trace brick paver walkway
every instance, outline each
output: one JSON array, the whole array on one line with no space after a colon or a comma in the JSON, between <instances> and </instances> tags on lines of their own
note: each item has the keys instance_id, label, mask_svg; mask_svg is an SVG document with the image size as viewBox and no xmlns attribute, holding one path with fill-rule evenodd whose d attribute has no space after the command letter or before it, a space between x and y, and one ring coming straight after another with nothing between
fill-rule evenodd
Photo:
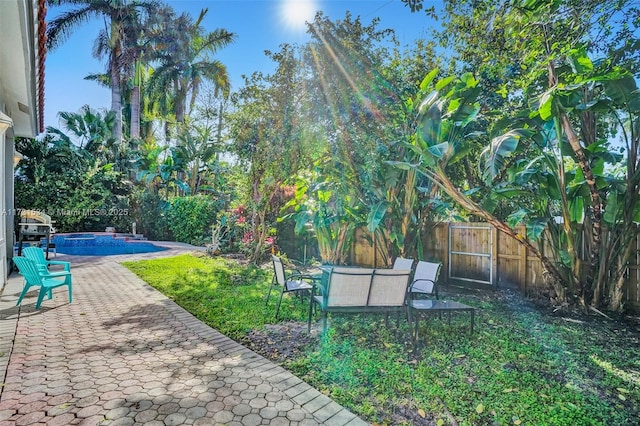
<instances>
[{"instance_id":1,"label":"brick paver walkway","mask_svg":"<svg viewBox=\"0 0 640 426\"><path fill-rule=\"evenodd\" d=\"M45 299L39 312L34 309L37 290L30 292L19 309L14 306L22 286L21 278L13 274L0 299L0 380L4 377L4 385L0 387L0 425L46 424L51 425L273 425L360 425L366 423L290 373L204 324L116 262L126 259L173 255L187 250L176 245L172 251L136 256L84 257L57 256L59 260L72 260L74 302L69 305L66 289L56 289L52 300Z\"/></svg>"}]
</instances>

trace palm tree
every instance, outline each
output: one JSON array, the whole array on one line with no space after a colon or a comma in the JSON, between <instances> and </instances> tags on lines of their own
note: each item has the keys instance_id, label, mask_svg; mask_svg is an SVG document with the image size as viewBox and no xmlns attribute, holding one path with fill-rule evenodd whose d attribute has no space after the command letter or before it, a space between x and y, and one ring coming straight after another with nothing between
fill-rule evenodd
<instances>
[{"instance_id":1,"label":"palm tree","mask_svg":"<svg viewBox=\"0 0 640 426\"><path fill-rule=\"evenodd\" d=\"M47 34L48 49L54 49L68 39L71 33L82 24L94 18L102 17L105 21L106 28L99 34L94 51L100 55L108 54L108 66L110 77L112 100L111 109L116 113L116 119L114 124L113 135L119 142L122 138L122 103L121 88L123 71L127 68L125 49L128 41L134 34L138 34L144 16L153 15L158 6L156 0L49 0L52 5L59 5L68 4L76 7L64 12L48 23Z\"/></svg>"},{"instance_id":2,"label":"palm tree","mask_svg":"<svg viewBox=\"0 0 640 426\"><path fill-rule=\"evenodd\" d=\"M163 110L170 106L178 123L182 123L187 113L187 105L192 109L203 80L208 80L214 83L216 89L228 94L230 87L229 79L226 68L219 60L212 59L211 55L234 41L235 35L224 29L218 29L206 34L201 24L208 10L203 8L197 20L193 21L189 14L184 13L176 18L170 15L161 38L155 41L159 44L165 41L165 48L156 49L155 59L159 64L154 71L149 82L149 89L157 95L157 100Z\"/></svg>"}]
</instances>

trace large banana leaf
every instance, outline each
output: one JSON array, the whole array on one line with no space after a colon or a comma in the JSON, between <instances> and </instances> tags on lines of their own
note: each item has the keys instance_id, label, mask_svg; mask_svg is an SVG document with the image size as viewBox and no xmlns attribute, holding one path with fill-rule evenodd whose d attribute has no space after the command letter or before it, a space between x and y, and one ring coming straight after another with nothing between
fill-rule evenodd
<instances>
[{"instance_id":1,"label":"large banana leaf","mask_svg":"<svg viewBox=\"0 0 640 426\"><path fill-rule=\"evenodd\" d=\"M633 76L628 74L614 80L603 81L603 85L606 95L610 97L614 102L616 104L620 106L628 106L632 112L636 112L640 111L640 96L638 92L638 87Z\"/></svg>"},{"instance_id":2,"label":"large banana leaf","mask_svg":"<svg viewBox=\"0 0 640 426\"><path fill-rule=\"evenodd\" d=\"M550 219L546 217L541 217L539 218L535 218L526 223L526 230L527 238L532 241L537 241L543 233Z\"/></svg>"},{"instance_id":3,"label":"large banana leaf","mask_svg":"<svg viewBox=\"0 0 640 426\"><path fill-rule=\"evenodd\" d=\"M481 152L481 166L483 166L481 173L486 183L489 184L498 174L503 168L506 159L516 152L520 138L530 136L534 133L526 129L515 129L493 139L489 145Z\"/></svg>"},{"instance_id":4,"label":"large banana leaf","mask_svg":"<svg viewBox=\"0 0 640 426\"><path fill-rule=\"evenodd\" d=\"M373 233L378 226L384 217L386 213L388 207L388 203L384 201L380 201L374 206L370 210L369 214L367 218L367 228L369 232Z\"/></svg>"}]
</instances>

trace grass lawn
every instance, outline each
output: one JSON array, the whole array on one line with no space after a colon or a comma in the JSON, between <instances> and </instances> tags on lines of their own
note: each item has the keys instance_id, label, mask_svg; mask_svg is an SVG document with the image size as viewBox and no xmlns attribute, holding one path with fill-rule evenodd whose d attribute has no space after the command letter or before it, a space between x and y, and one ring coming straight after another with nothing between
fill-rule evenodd
<instances>
[{"instance_id":1,"label":"grass lawn","mask_svg":"<svg viewBox=\"0 0 640 426\"><path fill-rule=\"evenodd\" d=\"M546 312L512 294L498 292L455 294L451 288L446 297L477 307L476 333L468 336L469 315L455 314L451 325L436 318L421 322L424 346L414 354L404 318L397 326L394 318L386 328L384 319L374 316L347 316L330 318L329 331L321 337L305 338L303 350L290 358L269 346L286 348L300 343L301 332L291 334L291 327L306 331L306 305L285 294L280 321L288 327L274 328L276 298L272 297L267 308L264 301L273 272L239 265L232 261L184 255L178 257L124 263L133 272L210 326L272 358L301 378L369 422L381 424L417 424L588 425L636 425L640 416L640 333L637 320L610 321L600 317L577 318L567 314ZM270 342L263 346L254 344L256 336L263 336L258 341Z\"/></svg>"}]
</instances>

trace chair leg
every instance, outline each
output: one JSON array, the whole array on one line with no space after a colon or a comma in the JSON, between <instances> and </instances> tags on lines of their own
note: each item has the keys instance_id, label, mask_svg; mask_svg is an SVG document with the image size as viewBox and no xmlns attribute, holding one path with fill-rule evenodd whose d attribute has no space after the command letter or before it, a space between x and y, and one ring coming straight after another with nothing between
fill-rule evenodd
<instances>
[{"instance_id":1,"label":"chair leg","mask_svg":"<svg viewBox=\"0 0 640 426\"><path fill-rule=\"evenodd\" d=\"M308 333L310 333L311 327L312 318L313 308L313 298L311 298L310 301L308 315Z\"/></svg>"},{"instance_id":2,"label":"chair leg","mask_svg":"<svg viewBox=\"0 0 640 426\"><path fill-rule=\"evenodd\" d=\"M68 285L69 301L69 303L72 303L73 299L72 294L72 283L70 278Z\"/></svg>"},{"instance_id":3,"label":"chair leg","mask_svg":"<svg viewBox=\"0 0 640 426\"><path fill-rule=\"evenodd\" d=\"M18 300L17 301L16 306L20 305L24 297L28 291L31 286L25 283L23 290L20 295Z\"/></svg>"},{"instance_id":4,"label":"chair leg","mask_svg":"<svg viewBox=\"0 0 640 426\"><path fill-rule=\"evenodd\" d=\"M328 314L327 311L323 311L323 335L327 330L327 318Z\"/></svg>"},{"instance_id":5,"label":"chair leg","mask_svg":"<svg viewBox=\"0 0 640 426\"><path fill-rule=\"evenodd\" d=\"M265 306L267 306L270 296L271 293L276 283L276 277L274 276L273 275L272 279L267 296L265 304Z\"/></svg>"},{"instance_id":6,"label":"chair leg","mask_svg":"<svg viewBox=\"0 0 640 426\"><path fill-rule=\"evenodd\" d=\"M418 348L419 338L419 314L416 314L415 317L415 325L414 344L414 348L417 349Z\"/></svg>"},{"instance_id":7,"label":"chair leg","mask_svg":"<svg viewBox=\"0 0 640 426\"><path fill-rule=\"evenodd\" d=\"M51 292L51 289L45 288L46 287L41 287L36 304L35 308L38 309L40 309L41 304L44 298L44 295Z\"/></svg>"},{"instance_id":8,"label":"chair leg","mask_svg":"<svg viewBox=\"0 0 640 426\"><path fill-rule=\"evenodd\" d=\"M269 289L265 303L265 306L269 305L268 304L268 303L270 296L271 290L272 292L273 285L271 284L269 288Z\"/></svg>"},{"instance_id":9,"label":"chair leg","mask_svg":"<svg viewBox=\"0 0 640 426\"><path fill-rule=\"evenodd\" d=\"M277 320L279 315L279 311L281 304L284 293L284 291L282 291L280 295L280 297L277 305L276 314L276 320Z\"/></svg>"}]
</instances>

